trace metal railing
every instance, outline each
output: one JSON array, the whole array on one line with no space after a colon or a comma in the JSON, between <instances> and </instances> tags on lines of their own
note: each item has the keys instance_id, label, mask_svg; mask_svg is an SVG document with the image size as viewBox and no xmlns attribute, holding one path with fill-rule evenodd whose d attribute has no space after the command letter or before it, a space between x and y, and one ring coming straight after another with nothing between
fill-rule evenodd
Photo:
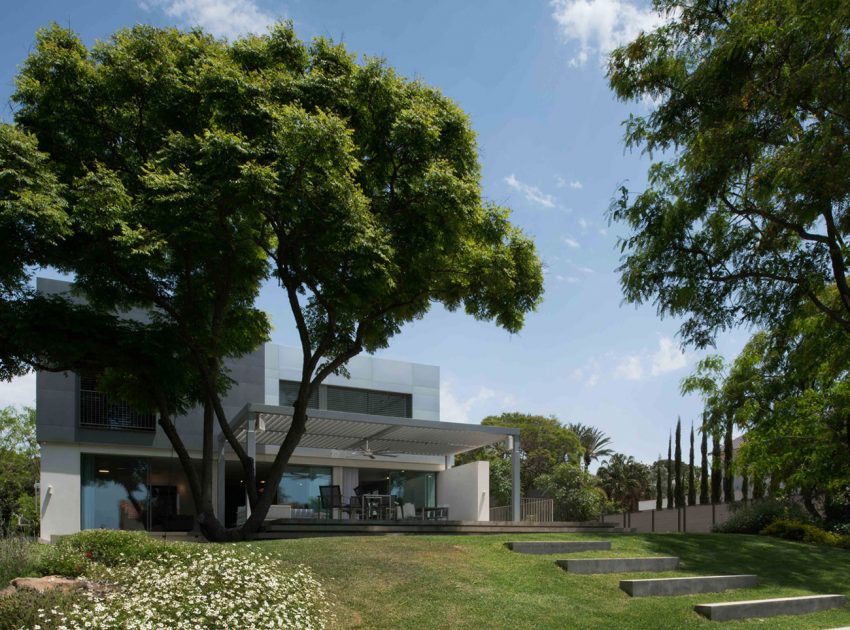
<instances>
[{"instance_id":1,"label":"metal railing","mask_svg":"<svg viewBox=\"0 0 850 630\"><path fill-rule=\"evenodd\" d=\"M155 431L156 426L155 414L139 412L123 401L112 399L100 391L80 389L80 423L82 427L113 430Z\"/></svg>"},{"instance_id":2,"label":"metal railing","mask_svg":"<svg viewBox=\"0 0 850 630\"><path fill-rule=\"evenodd\" d=\"M554 501L551 499L539 498L521 498L520 503L521 520L533 522L554 522ZM490 507L490 521L512 521L512 513L511 506Z\"/></svg>"}]
</instances>

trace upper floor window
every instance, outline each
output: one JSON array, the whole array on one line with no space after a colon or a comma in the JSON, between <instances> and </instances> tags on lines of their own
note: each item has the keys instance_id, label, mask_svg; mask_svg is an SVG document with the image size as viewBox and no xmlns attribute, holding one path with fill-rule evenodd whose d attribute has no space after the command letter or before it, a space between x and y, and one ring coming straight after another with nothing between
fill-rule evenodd
<instances>
[{"instance_id":1,"label":"upper floor window","mask_svg":"<svg viewBox=\"0 0 850 630\"><path fill-rule=\"evenodd\" d=\"M335 386L327 386L327 409L375 415L412 418L412 398L411 394L350 388Z\"/></svg>"},{"instance_id":2,"label":"upper floor window","mask_svg":"<svg viewBox=\"0 0 850 630\"><path fill-rule=\"evenodd\" d=\"M412 398L410 394L362 389L328 385L323 387L326 394L326 403L320 406L319 391L314 391L308 403L308 408L350 412L365 414L408 418L412 418ZM292 381L280 381L279 395L279 405L292 406L297 398L299 383Z\"/></svg>"},{"instance_id":3,"label":"upper floor window","mask_svg":"<svg viewBox=\"0 0 850 630\"><path fill-rule=\"evenodd\" d=\"M156 427L156 419L153 413L137 411L124 401L111 397L97 389L97 377L93 375L80 375L80 426L88 428L119 430L134 430L153 431Z\"/></svg>"}]
</instances>

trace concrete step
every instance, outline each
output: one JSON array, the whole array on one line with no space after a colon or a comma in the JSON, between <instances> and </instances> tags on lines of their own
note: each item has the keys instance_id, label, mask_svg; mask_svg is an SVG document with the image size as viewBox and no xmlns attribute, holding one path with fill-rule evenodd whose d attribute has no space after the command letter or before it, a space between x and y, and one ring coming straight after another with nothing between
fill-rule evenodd
<instances>
[{"instance_id":1,"label":"concrete step","mask_svg":"<svg viewBox=\"0 0 850 630\"><path fill-rule=\"evenodd\" d=\"M620 580L620 588L633 597L656 596L669 596L715 592L721 592L728 589L745 588L753 587L757 585L758 580L756 575L723 575L719 576L705 576L625 580Z\"/></svg>"},{"instance_id":2,"label":"concrete step","mask_svg":"<svg viewBox=\"0 0 850 630\"><path fill-rule=\"evenodd\" d=\"M724 621L756 617L761 618L782 615L794 615L807 614L845 606L847 601L845 595L835 594L817 595L720 603L700 604L693 607L695 611L713 621Z\"/></svg>"},{"instance_id":3,"label":"concrete step","mask_svg":"<svg viewBox=\"0 0 850 630\"><path fill-rule=\"evenodd\" d=\"M611 550L611 543L607 541L518 541L505 543L507 547L516 553L531 554L542 554L571 553L583 551L600 550Z\"/></svg>"},{"instance_id":4,"label":"concrete step","mask_svg":"<svg viewBox=\"0 0 850 630\"><path fill-rule=\"evenodd\" d=\"M670 571L676 569L679 563L679 557L645 557L641 558L613 558L556 560L557 565L571 573L585 574Z\"/></svg>"}]
</instances>

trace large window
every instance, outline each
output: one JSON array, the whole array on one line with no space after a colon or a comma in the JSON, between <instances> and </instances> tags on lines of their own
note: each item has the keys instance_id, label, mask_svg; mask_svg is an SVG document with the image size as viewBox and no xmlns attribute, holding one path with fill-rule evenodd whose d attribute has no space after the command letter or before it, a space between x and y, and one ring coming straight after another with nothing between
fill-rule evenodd
<instances>
[{"instance_id":1,"label":"large window","mask_svg":"<svg viewBox=\"0 0 850 630\"><path fill-rule=\"evenodd\" d=\"M279 405L293 406L297 398L300 384L293 381L285 381L281 380L279 384ZM319 408L319 400L318 389L314 389L307 406L314 409Z\"/></svg>"},{"instance_id":2,"label":"large window","mask_svg":"<svg viewBox=\"0 0 850 630\"><path fill-rule=\"evenodd\" d=\"M185 476L178 462L165 458L148 458L95 454L81 454L81 529L98 528L124 530L181 531L190 530L194 524L194 508Z\"/></svg>"},{"instance_id":3,"label":"large window","mask_svg":"<svg viewBox=\"0 0 850 630\"><path fill-rule=\"evenodd\" d=\"M307 466L293 465L286 467L283 477L278 487L278 503L290 505L297 508L311 508L316 510L320 509L320 486L327 486L332 484L332 467L316 466Z\"/></svg>"},{"instance_id":4,"label":"large window","mask_svg":"<svg viewBox=\"0 0 850 630\"><path fill-rule=\"evenodd\" d=\"M434 507L436 503L436 473L429 472L407 471L389 471L391 493L395 495L405 503L413 503L417 508L426 507Z\"/></svg>"},{"instance_id":5,"label":"large window","mask_svg":"<svg viewBox=\"0 0 850 630\"><path fill-rule=\"evenodd\" d=\"M126 402L110 397L98 390L97 377L90 375L80 375L80 425L85 427L92 428L118 430L138 430L151 431L155 430L155 414L140 412L134 409Z\"/></svg>"},{"instance_id":6,"label":"large window","mask_svg":"<svg viewBox=\"0 0 850 630\"><path fill-rule=\"evenodd\" d=\"M395 417L412 417L412 396L409 394L359 389L334 386L327 386L327 409L332 410Z\"/></svg>"},{"instance_id":7,"label":"large window","mask_svg":"<svg viewBox=\"0 0 850 630\"><path fill-rule=\"evenodd\" d=\"M146 459L103 455L82 454L82 478L81 525L82 529L98 528L128 530L150 530L149 475L149 464Z\"/></svg>"}]
</instances>

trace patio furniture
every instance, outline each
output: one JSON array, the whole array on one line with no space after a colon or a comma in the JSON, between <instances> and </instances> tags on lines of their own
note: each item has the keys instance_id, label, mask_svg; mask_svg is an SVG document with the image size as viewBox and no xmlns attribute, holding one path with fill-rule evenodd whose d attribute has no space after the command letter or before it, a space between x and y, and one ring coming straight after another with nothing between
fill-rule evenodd
<instances>
[{"instance_id":1,"label":"patio furniture","mask_svg":"<svg viewBox=\"0 0 850 630\"><path fill-rule=\"evenodd\" d=\"M403 504L401 508L401 518L405 520L416 519L416 508L414 504L409 502Z\"/></svg>"},{"instance_id":2,"label":"patio furniture","mask_svg":"<svg viewBox=\"0 0 850 630\"><path fill-rule=\"evenodd\" d=\"M445 505L434 507L424 507L422 510L422 520L448 520L449 506Z\"/></svg>"},{"instance_id":3,"label":"patio furniture","mask_svg":"<svg viewBox=\"0 0 850 630\"><path fill-rule=\"evenodd\" d=\"M320 495L321 509L326 512L329 518L333 518L333 510L338 510L342 513L346 513L351 515L359 510L357 504L343 505L342 498L341 489L339 485L333 485L329 486L320 486Z\"/></svg>"},{"instance_id":4,"label":"patio furniture","mask_svg":"<svg viewBox=\"0 0 850 630\"><path fill-rule=\"evenodd\" d=\"M395 507L397 503L397 499L394 495L378 494L365 494L361 496L363 517L366 519L390 520L395 518Z\"/></svg>"},{"instance_id":5,"label":"patio furniture","mask_svg":"<svg viewBox=\"0 0 850 630\"><path fill-rule=\"evenodd\" d=\"M288 519L293 518L293 513L291 505L281 504L273 504L270 507L263 521L269 521L281 519ZM237 525L240 526L246 521L246 506L239 506L237 509Z\"/></svg>"}]
</instances>

